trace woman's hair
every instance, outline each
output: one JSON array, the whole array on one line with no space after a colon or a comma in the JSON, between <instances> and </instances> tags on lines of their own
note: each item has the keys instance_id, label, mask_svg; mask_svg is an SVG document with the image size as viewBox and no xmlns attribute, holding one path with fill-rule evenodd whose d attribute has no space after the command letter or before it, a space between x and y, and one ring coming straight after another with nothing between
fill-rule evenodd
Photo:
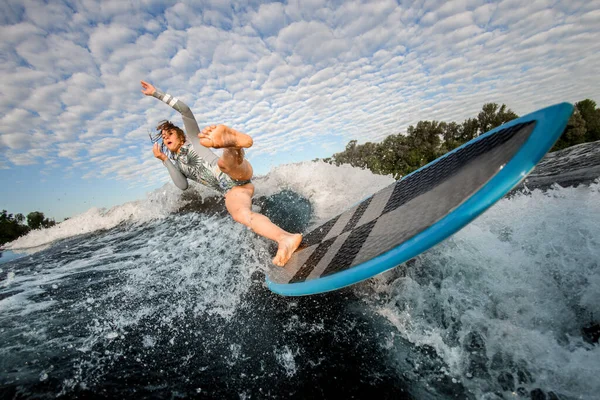
<instances>
[{"instance_id":1,"label":"woman's hair","mask_svg":"<svg viewBox=\"0 0 600 400\"><path fill-rule=\"evenodd\" d=\"M154 135L150 134L149 133L152 143L160 143L161 151L167 155L172 158L172 154L171 153L166 146L162 141L162 130L175 131L179 139L184 143L186 142L186 137L184 131L180 128L171 122L167 120L162 121L161 120L155 129L159 132Z\"/></svg>"}]
</instances>

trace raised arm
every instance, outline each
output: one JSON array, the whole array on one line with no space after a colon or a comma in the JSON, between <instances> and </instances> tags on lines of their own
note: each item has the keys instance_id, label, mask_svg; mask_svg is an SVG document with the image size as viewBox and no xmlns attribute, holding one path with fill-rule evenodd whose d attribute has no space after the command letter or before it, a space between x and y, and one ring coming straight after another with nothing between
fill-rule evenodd
<instances>
[{"instance_id":1,"label":"raised arm","mask_svg":"<svg viewBox=\"0 0 600 400\"><path fill-rule=\"evenodd\" d=\"M142 87L143 87L142 91L145 95L152 96L164 102L179 112L182 116L187 139L191 142L194 149L198 154L201 157L212 165L217 163L218 157L210 150L200 144L198 136L200 129L191 110L187 105L177 98L172 96L157 89L153 85L141 80Z\"/></svg>"}]
</instances>

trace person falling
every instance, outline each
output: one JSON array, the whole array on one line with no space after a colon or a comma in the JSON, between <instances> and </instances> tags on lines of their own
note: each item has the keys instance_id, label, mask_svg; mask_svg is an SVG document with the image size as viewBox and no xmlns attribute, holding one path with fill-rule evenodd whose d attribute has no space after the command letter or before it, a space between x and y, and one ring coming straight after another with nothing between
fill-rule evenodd
<instances>
[{"instance_id":1,"label":"person falling","mask_svg":"<svg viewBox=\"0 0 600 400\"><path fill-rule=\"evenodd\" d=\"M141 81L143 95L154 97L166 103L181 114L186 132L169 121L161 121L157 127L164 146L169 150L170 158L164 153L158 143L154 143L153 150L154 156L162 161L176 186L184 191L188 186L187 178L193 180L218 191L225 197L226 208L234 220L246 226L259 235L277 242L278 250L273 260L274 265L284 266L302 241L302 235L289 233L272 223L269 218L250 209L255 187L251 182L253 174L252 166L244 157L244 148L252 147L253 141L250 136L223 125L212 125L200 130L194 116L189 107L180 100L158 90L150 83ZM210 148L223 148L223 153L220 158L210 150Z\"/></svg>"}]
</instances>

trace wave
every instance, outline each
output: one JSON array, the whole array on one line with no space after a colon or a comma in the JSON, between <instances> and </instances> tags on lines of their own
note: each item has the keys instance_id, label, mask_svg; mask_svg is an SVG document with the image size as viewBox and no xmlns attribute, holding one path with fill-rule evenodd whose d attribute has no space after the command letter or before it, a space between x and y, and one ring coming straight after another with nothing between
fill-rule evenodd
<instances>
[{"instance_id":1,"label":"wave","mask_svg":"<svg viewBox=\"0 0 600 400\"><path fill-rule=\"evenodd\" d=\"M596 181L589 186L563 188L556 185L546 192L538 189L503 199L480 217L447 240L399 267L376 277L360 288L367 291L363 297L373 304L375 310L390 321L406 339L417 345L431 347L448 367L448 375L464 377L463 381L478 397L485 398L485 387L492 383L491 391L530 391L542 388L573 397L593 398L600 389L598 381L600 347L593 344L599 340L589 333L598 326L600 287L600 225L600 183Z\"/></svg>"},{"instance_id":2,"label":"wave","mask_svg":"<svg viewBox=\"0 0 600 400\"><path fill-rule=\"evenodd\" d=\"M225 213L223 198L217 193L191 181L190 187L183 193L170 182L147 194L145 199L125 203L108 209L95 207L49 228L32 231L28 234L6 245L5 249L17 252L36 252L45 248L57 241L84 234L111 229L123 223L137 224L164 218L174 213L197 212L210 214ZM319 161L283 165L273 168L267 175L254 178L255 192L254 210L259 211L264 200L284 190L292 191L309 200L312 207L312 225L316 225L392 183L394 179L390 176L376 175L369 171L347 165L336 166Z\"/></svg>"}]
</instances>

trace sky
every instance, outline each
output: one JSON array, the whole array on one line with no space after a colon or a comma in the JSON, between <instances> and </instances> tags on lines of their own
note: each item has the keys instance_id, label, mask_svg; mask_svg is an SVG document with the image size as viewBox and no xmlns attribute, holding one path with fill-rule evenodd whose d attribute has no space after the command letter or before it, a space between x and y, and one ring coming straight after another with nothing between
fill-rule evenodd
<instances>
[{"instance_id":1,"label":"sky","mask_svg":"<svg viewBox=\"0 0 600 400\"><path fill-rule=\"evenodd\" d=\"M343 1L307 0L276 2L211 0L183 2L146 0L58 1L2 0L0 8L0 208L14 214L40 211L58 221L95 207L109 207L137 199L169 182L168 172L153 155L148 135L160 120L169 119L182 126L180 116L165 104L141 93L140 80L146 80L190 105L200 126L223 123L252 135L255 145L246 153L257 174L264 175L277 165L327 157L344 149L349 140L378 142L390 134L404 133L408 126L422 120L458 121L475 116L485 102L503 103L520 115L563 101L575 102L588 98L600 102L600 0L532 1L509 0Z\"/></svg>"}]
</instances>

